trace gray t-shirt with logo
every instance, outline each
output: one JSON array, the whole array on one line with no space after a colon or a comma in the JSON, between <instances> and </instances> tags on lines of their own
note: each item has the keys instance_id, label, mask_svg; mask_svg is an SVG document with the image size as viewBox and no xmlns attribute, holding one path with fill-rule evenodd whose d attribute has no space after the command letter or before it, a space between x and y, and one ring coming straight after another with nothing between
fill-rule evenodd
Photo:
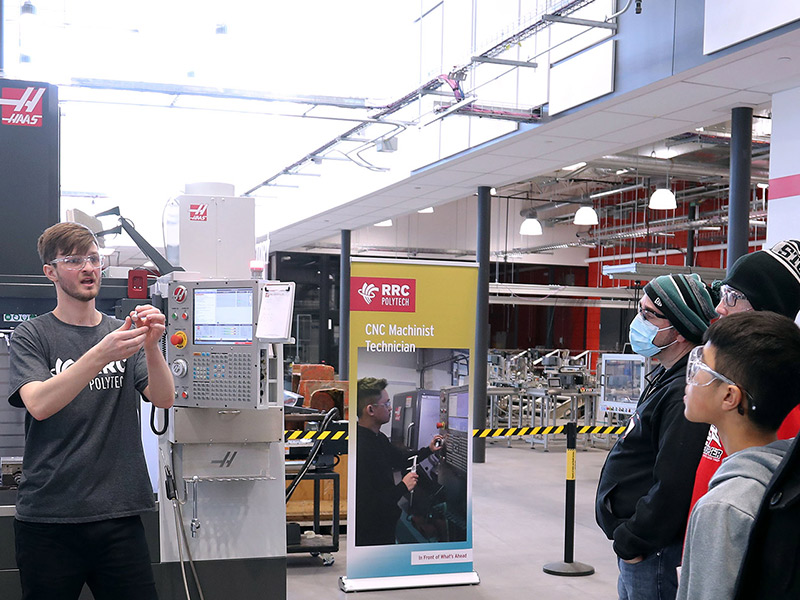
<instances>
[{"instance_id":1,"label":"gray t-shirt with logo","mask_svg":"<svg viewBox=\"0 0 800 600\"><path fill-rule=\"evenodd\" d=\"M28 412L25 417L25 446L22 477L17 495L16 518L22 521L56 523L81 523L134 515L155 509L154 501L140 437L138 389L141 393L148 384L146 360L142 350L127 360L111 362L63 409L46 419L37 422ZM18 326L12 335L10 349L10 405L24 407L18 391L26 383L46 380L68 368L106 335L121 326L122 322L104 315L100 324L94 327L74 326L61 322L50 312Z\"/></svg>"}]
</instances>

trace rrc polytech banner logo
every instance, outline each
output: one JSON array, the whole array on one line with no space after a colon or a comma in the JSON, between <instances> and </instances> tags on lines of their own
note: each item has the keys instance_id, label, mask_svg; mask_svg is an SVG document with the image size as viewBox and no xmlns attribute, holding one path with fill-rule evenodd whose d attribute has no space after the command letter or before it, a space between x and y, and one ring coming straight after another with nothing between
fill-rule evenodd
<instances>
[{"instance_id":1,"label":"rrc polytech banner logo","mask_svg":"<svg viewBox=\"0 0 800 600\"><path fill-rule=\"evenodd\" d=\"M43 116L42 109L42 98L47 88L29 87L25 88L3 87L0 90L0 105L2 109L0 123L7 125L31 127L42 127Z\"/></svg>"},{"instance_id":2,"label":"rrc polytech banner logo","mask_svg":"<svg viewBox=\"0 0 800 600\"><path fill-rule=\"evenodd\" d=\"M352 311L406 312L415 312L416 288L416 279L408 279L372 277L351 277L351 293L350 302Z\"/></svg>"}]
</instances>

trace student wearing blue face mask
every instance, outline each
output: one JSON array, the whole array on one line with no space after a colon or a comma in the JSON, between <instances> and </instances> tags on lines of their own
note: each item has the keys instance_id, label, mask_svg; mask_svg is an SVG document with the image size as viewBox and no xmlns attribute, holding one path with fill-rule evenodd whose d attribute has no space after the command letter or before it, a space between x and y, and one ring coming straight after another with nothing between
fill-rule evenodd
<instances>
[{"instance_id":1,"label":"student wearing blue face mask","mask_svg":"<svg viewBox=\"0 0 800 600\"><path fill-rule=\"evenodd\" d=\"M681 562L682 545L695 473L708 432L708 425L688 422L684 416L683 400L686 369L690 351L701 343L703 334L717 314L714 309L716 298L696 274L660 276L646 285L638 307L638 313L630 325L629 339L635 352L658 360L659 365L647 375L648 384L641 397L624 433L609 453L601 474L596 497L596 520L613 544L619 567L618 592L620 600L673 600L677 592L677 567Z\"/></svg>"}]
</instances>

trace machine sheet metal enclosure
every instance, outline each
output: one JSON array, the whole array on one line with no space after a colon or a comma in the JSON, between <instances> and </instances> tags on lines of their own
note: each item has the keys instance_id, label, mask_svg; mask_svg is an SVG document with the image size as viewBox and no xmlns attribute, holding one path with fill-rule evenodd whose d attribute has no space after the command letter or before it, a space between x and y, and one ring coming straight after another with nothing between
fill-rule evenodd
<instances>
[{"instance_id":1,"label":"machine sheet metal enclosure","mask_svg":"<svg viewBox=\"0 0 800 600\"><path fill-rule=\"evenodd\" d=\"M192 531L187 543L194 560L220 560L283 557L286 553L284 492L285 484L283 448L283 344L287 339L258 338L265 320L291 321L291 301L286 304L289 314L276 315L264 300L273 282L245 279L168 281L167 314L167 359L175 380L176 400L167 434L160 438L160 498L167 498L165 466L175 474L179 502L188 506L182 513L184 531ZM178 531L173 513L164 506L160 512L161 556L163 562L180 561ZM293 290L293 284L281 283L282 288Z\"/></svg>"}]
</instances>

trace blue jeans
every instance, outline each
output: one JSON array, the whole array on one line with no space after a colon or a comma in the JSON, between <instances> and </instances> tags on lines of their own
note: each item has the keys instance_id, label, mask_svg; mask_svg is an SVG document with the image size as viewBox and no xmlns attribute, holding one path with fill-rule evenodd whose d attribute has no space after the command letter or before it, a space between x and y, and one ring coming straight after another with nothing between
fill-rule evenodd
<instances>
[{"instance_id":1,"label":"blue jeans","mask_svg":"<svg viewBox=\"0 0 800 600\"><path fill-rule=\"evenodd\" d=\"M648 556L641 562L634 564L628 564L618 558L618 563L620 574L618 580L618 590L619 600L675 600L678 585L676 568L680 565L682 556L682 543L666 547L659 551Z\"/></svg>"},{"instance_id":2,"label":"blue jeans","mask_svg":"<svg viewBox=\"0 0 800 600\"><path fill-rule=\"evenodd\" d=\"M73 524L57 524L14 521L16 554L24 600L77 600L85 583L97 600L158 600L143 526L140 517L133 516L96 522Z\"/></svg>"}]
</instances>

